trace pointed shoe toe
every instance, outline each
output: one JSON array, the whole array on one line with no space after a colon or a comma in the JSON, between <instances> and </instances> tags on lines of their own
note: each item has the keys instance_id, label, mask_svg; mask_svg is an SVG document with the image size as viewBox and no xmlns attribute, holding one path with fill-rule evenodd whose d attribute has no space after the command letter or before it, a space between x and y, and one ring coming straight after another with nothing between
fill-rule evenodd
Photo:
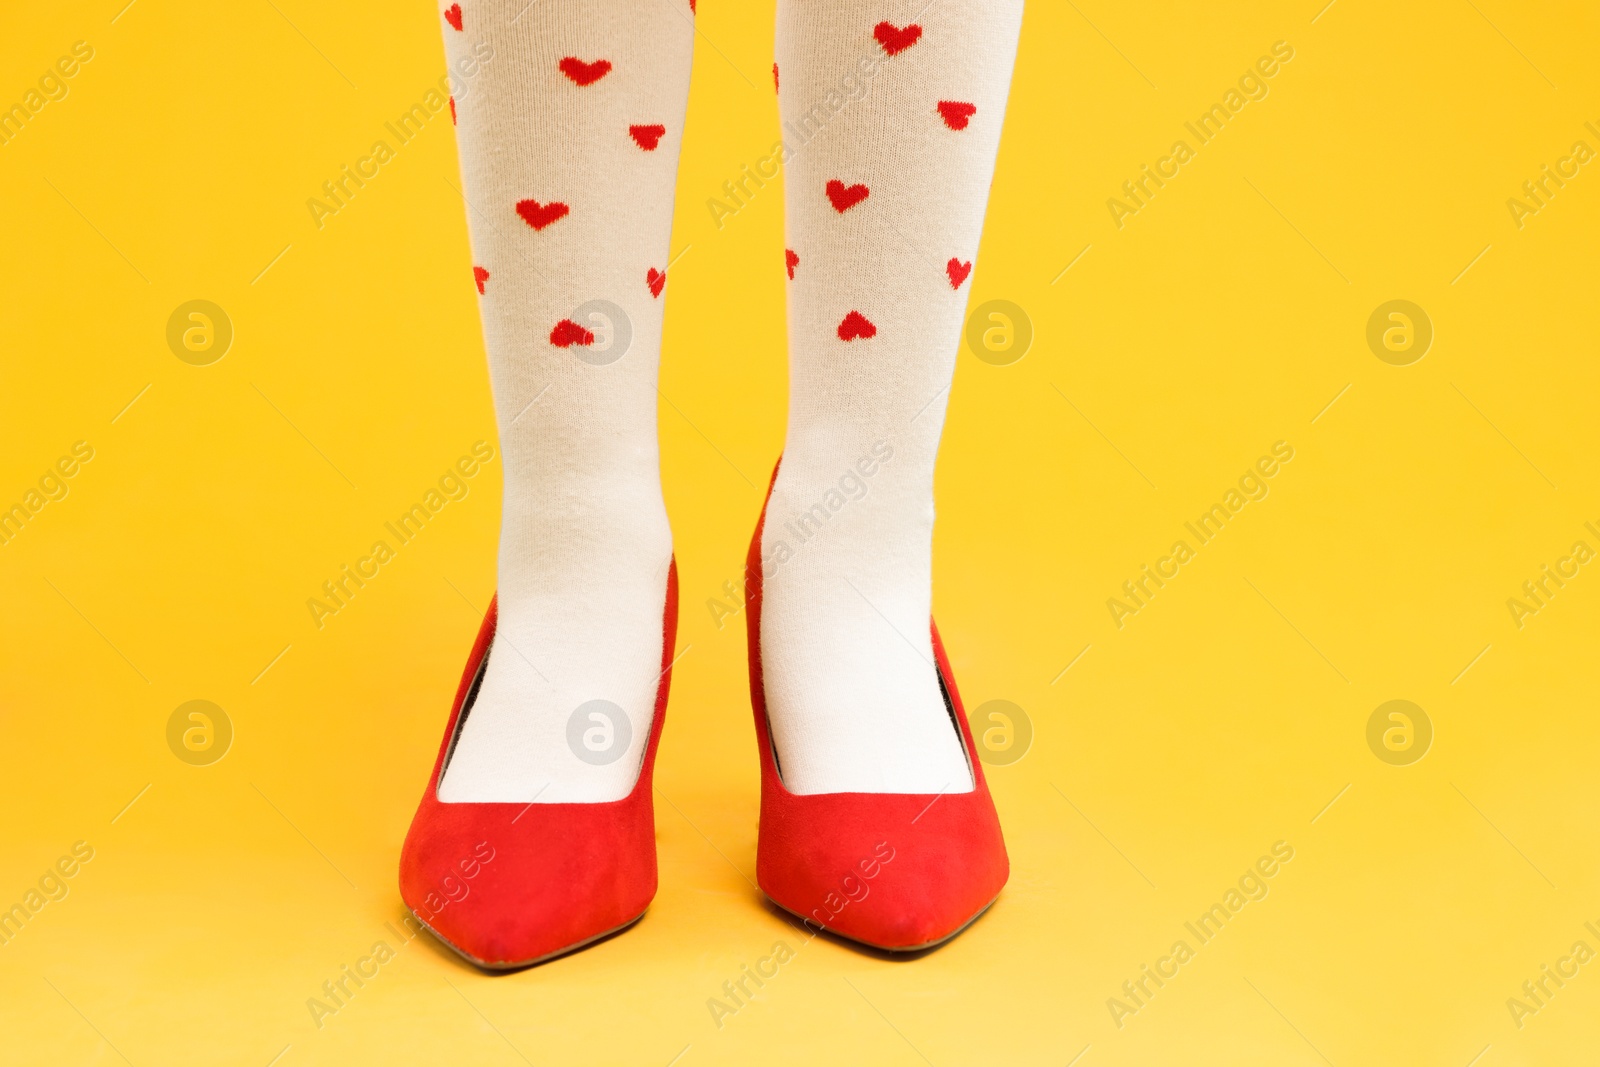
<instances>
[{"instance_id":1,"label":"pointed shoe toe","mask_svg":"<svg viewBox=\"0 0 1600 1067\"><path fill-rule=\"evenodd\" d=\"M522 967L571 951L632 923L646 911L657 886L652 814L647 795L642 805L626 800L603 804L425 804L407 838L402 860L401 893L411 911L451 948L478 966L495 970Z\"/></svg>"},{"instance_id":2,"label":"pointed shoe toe","mask_svg":"<svg viewBox=\"0 0 1600 1067\"><path fill-rule=\"evenodd\" d=\"M467 664L432 775L404 842L400 864L400 891L405 904L442 942L469 961L488 970L509 970L531 965L577 949L628 926L643 915L658 888L652 792L653 767L664 720L677 609L676 565L669 569L664 617L663 668L658 684L654 715L638 779L629 795L617 801L594 803L443 803L438 796L439 780L481 683L496 625L497 609L491 604Z\"/></svg>"},{"instance_id":3,"label":"pointed shoe toe","mask_svg":"<svg viewBox=\"0 0 1600 1067\"><path fill-rule=\"evenodd\" d=\"M976 792L959 794L885 794L764 795L758 848L757 877L762 890L773 902L810 923L869 946L890 951L911 951L932 947L959 933L993 902L1008 878L1009 868L998 821L988 795Z\"/></svg>"},{"instance_id":4,"label":"pointed shoe toe","mask_svg":"<svg viewBox=\"0 0 1600 1067\"><path fill-rule=\"evenodd\" d=\"M760 762L762 786L757 853L757 881L769 900L810 923L871 947L891 951L912 951L933 947L963 930L994 902L1009 876L1009 863L998 817L937 628L930 623L931 642L946 708L965 751L974 787L970 792L921 794L848 792L801 795L791 792L782 781L768 723L761 659L762 539L764 509L747 558L746 589L750 684Z\"/></svg>"}]
</instances>

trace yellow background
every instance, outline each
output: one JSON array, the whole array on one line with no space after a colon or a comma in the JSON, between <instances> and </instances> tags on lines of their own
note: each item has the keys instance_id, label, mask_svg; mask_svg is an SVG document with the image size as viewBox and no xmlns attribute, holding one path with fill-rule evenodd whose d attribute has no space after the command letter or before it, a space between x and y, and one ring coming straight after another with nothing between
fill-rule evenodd
<instances>
[{"instance_id":1,"label":"yellow background","mask_svg":"<svg viewBox=\"0 0 1600 1067\"><path fill-rule=\"evenodd\" d=\"M319 632L304 603L493 425L451 126L436 120L320 231L304 205L444 73L434 6L262 0L31 4L0 38L0 104L19 98L79 39L96 55L0 154L6 254L0 261L0 503L11 504L78 439L97 455L0 555L1 906L10 906L78 839L96 855L0 954L6 1063L96 1064L624 1064L1573 1064L1593 1062L1600 965L1592 963L1518 1029L1505 1002L1600 923L1594 645L1600 578L1593 563L1518 630L1505 603L1599 521L1595 255L1600 179L1592 162L1519 230L1505 202L1600 123L1592 8L1485 1L1204 4L1030 3L972 301L1013 300L1035 324L1034 349L1010 367L960 357L939 478L935 604L968 705L1014 700L1036 729L1025 758L990 770L1014 871L991 913L950 945L914 961L887 960L796 930L752 888L757 792L741 618L718 630L705 604L736 576L781 439L785 398L781 194L774 184L718 230L704 203L779 137L769 72L774 4L703 0L678 200L659 421L683 595L678 664L656 780L662 891L639 927L590 950L510 977L481 976L426 938L413 941L319 1031L305 1003L397 921L396 858L493 577L499 462ZM1297 450L1270 487L1120 631L1105 604L1278 439ZM1296 853L1254 902L1120 1030L1105 1004L1279 839ZM1269 88L1119 230L1105 204L1280 39L1296 50ZM225 307L237 337L220 363L190 367L166 348L167 316L194 297ZM222 762L188 767L166 748L167 716L191 698L217 702L237 731ZM1395 297L1424 307L1437 335L1420 363L1390 367L1366 347L1367 316ZM1437 733L1420 763L1390 767L1366 747L1367 717L1387 699L1416 701ZM798 952L755 1002L716 1027L705 1002L781 939Z\"/></svg>"}]
</instances>

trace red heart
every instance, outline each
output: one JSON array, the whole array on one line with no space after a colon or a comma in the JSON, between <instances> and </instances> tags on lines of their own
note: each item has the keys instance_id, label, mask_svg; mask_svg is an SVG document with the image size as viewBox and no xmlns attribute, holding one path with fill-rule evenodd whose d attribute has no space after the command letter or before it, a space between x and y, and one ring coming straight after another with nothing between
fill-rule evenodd
<instances>
[{"instance_id":1,"label":"red heart","mask_svg":"<svg viewBox=\"0 0 1600 1067\"><path fill-rule=\"evenodd\" d=\"M455 3L444 11L444 16L447 22L457 31L461 31L463 27L462 14L462 10L459 3Z\"/></svg>"},{"instance_id":2,"label":"red heart","mask_svg":"<svg viewBox=\"0 0 1600 1067\"><path fill-rule=\"evenodd\" d=\"M526 223L537 231L541 230L567 215L570 211L566 204L559 202L552 202L542 205L535 200L528 199L517 202L516 212Z\"/></svg>"},{"instance_id":3,"label":"red heart","mask_svg":"<svg viewBox=\"0 0 1600 1067\"><path fill-rule=\"evenodd\" d=\"M975 114L977 109L975 105L969 103L954 101L938 101L937 109L950 129L959 131L964 129L968 126L971 116Z\"/></svg>"},{"instance_id":4,"label":"red heart","mask_svg":"<svg viewBox=\"0 0 1600 1067\"><path fill-rule=\"evenodd\" d=\"M779 90L779 66L775 61L772 68L775 92L776 94Z\"/></svg>"},{"instance_id":5,"label":"red heart","mask_svg":"<svg viewBox=\"0 0 1600 1067\"><path fill-rule=\"evenodd\" d=\"M590 63L586 63L574 57L569 56L560 60L558 67L571 81L580 86L587 86L603 78L612 68L610 61L603 59Z\"/></svg>"},{"instance_id":6,"label":"red heart","mask_svg":"<svg viewBox=\"0 0 1600 1067\"><path fill-rule=\"evenodd\" d=\"M457 124L457 116L456 103L452 94L448 99L449 107L453 126Z\"/></svg>"},{"instance_id":7,"label":"red heart","mask_svg":"<svg viewBox=\"0 0 1600 1067\"><path fill-rule=\"evenodd\" d=\"M793 280L795 273L795 268L800 264L800 257L791 249L786 249L785 255L787 271L789 279Z\"/></svg>"},{"instance_id":8,"label":"red heart","mask_svg":"<svg viewBox=\"0 0 1600 1067\"><path fill-rule=\"evenodd\" d=\"M658 147L660 139L666 132L664 125L629 125L629 131L632 137L641 148L646 151L653 151Z\"/></svg>"},{"instance_id":9,"label":"red heart","mask_svg":"<svg viewBox=\"0 0 1600 1067\"><path fill-rule=\"evenodd\" d=\"M474 278L478 291L481 295L485 293L485 283L491 276L489 271L480 266L473 266L473 272Z\"/></svg>"},{"instance_id":10,"label":"red heart","mask_svg":"<svg viewBox=\"0 0 1600 1067\"><path fill-rule=\"evenodd\" d=\"M971 260L963 263L956 258L951 258L947 264L947 272L953 289L959 289L970 273L972 268Z\"/></svg>"},{"instance_id":11,"label":"red heart","mask_svg":"<svg viewBox=\"0 0 1600 1067\"><path fill-rule=\"evenodd\" d=\"M845 317L838 326L837 333L840 339L844 341L849 341L859 338L866 339L874 337L877 330L874 324L858 311L852 310Z\"/></svg>"},{"instance_id":12,"label":"red heart","mask_svg":"<svg viewBox=\"0 0 1600 1067\"><path fill-rule=\"evenodd\" d=\"M653 297L659 297L664 287L666 280L666 274L652 267L647 274L647 285Z\"/></svg>"},{"instance_id":13,"label":"red heart","mask_svg":"<svg viewBox=\"0 0 1600 1067\"><path fill-rule=\"evenodd\" d=\"M847 187L838 178L827 182L826 193L836 212L842 213L867 198L870 191L866 185L858 183Z\"/></svg>"},{"instance_id":14,"label":"red heart","mask_svg":"<svg viewBox=\"0 0 1600 1067\"><path fill-rule=\"evenodd\" d=\"M550 343L558 347L585 346L592 344L596 338L593 333L569 319L563 319L552 330L550 336Z\"/></svg>"},{"instance_id":15,"label":"red heart","mask_svg":"<svg viewBox=\"0 0 1600 1067\"><path fill-rule=\"evenodd\" d=\"M889 22L885 21L877 24L874 30L874 36L887 54L893 56L910 47L917 42L922 34L922 26L911 23L902 29Z\"/></svg>"}]
</instances>

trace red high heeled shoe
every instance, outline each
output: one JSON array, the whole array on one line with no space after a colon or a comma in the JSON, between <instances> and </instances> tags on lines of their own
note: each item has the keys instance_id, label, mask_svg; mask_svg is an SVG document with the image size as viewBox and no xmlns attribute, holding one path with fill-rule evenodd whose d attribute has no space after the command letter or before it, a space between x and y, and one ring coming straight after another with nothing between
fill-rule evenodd
<instances>
[{"instance_id":1,"label":"red high heeled shoe","mask_svg":"<svg viewBox=\"0 0 1600 1067\"><path fill-rule=\"evenodd\" d=\"M601 803L441 803L437 794L439 780L481 683L496 628L497 606L492 603L469 657L432 774L405 841L400 864L400 891L406 904L422 923L462 957L485 969L507 970L528 966L570 952L631 925L643 916L658 887L652 788L653 767L667 704L677 613L676 561L669 568L663 623L663 663L650 732L639 776L631 793L621 800Z\"/></svg>"},{"instance_id":2,"label":"red high heeled shoe","mask_svg":"<svg viewBox=\"0 0 1600 1067\"><path fill-rule=\"evenodd\" d=\"M769 900L804 920L871 947L891 951L913 951L932 947L960 933L993 903L1008 878L1009 864L998 819L937 627L930 624L939 679L953 723L962 738L974 781L973 792L954 794L893 794L850 792L803 795L792 794L782 782L767 720L760 650L762 587L761 543L766 511L765 504L747 556L746 588L749 671L762 780L756 880Z\"/></svg>"}]
</instances>

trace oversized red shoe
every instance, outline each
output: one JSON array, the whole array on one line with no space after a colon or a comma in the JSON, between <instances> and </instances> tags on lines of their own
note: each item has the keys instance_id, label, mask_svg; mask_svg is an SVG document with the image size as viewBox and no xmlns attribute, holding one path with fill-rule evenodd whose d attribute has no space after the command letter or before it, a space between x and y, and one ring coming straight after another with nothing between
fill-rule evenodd
<instances>
[{"instance_id":1,"label":"oversized red shoe","mask_svg":"<svg viewBox=\"0 0 1600 1067\"><path fill-rule=\"evenodd\" d=\"M940 682L952 721L963 742L974 781L974 791L957 794L890 794L853 792L801 795L791 793L782 782L768 724L760 651L764 508L747 557L746 590L750 682L762 777L756 880L769 899L807 922L872 947L896 952L930 948L960 933L995 901L1010 872L997 815L937 628L932 626L932 643Z\"/></svg>"},{"instance_id":2,"label":"oversized red shoe","mask_svg":"<svg viewBox=\"0 0 1600 1067\"><path fill-rule=\"evenodd\" d=\"M470 655L427 789L407 834L400 863L400 893L413 914L449 947L480 967L499 971L524 967L567 953L629 926L643 916L658 886L651 776L667 704L677 613L676 562L669 568L663 626L663 662L651 728L638 779L630 795L618 801L597 803L441 803L437 793L439 781L482 681L496 626L497 608L492 603Z\"/></svg>"}]
</instances>

